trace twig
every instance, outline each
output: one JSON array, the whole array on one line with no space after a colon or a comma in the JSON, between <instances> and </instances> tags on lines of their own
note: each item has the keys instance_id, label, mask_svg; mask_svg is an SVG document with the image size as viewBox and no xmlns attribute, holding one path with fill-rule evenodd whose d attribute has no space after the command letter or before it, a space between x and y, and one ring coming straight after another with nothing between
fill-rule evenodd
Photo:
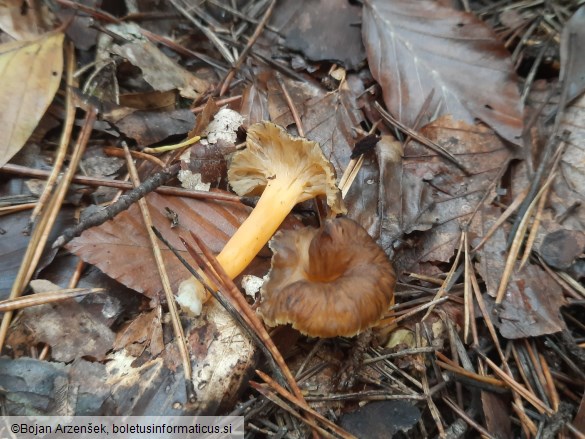
<instances>
[{"instance_id":1,"label":"twig","mask_svg":"<svg viewBox=\"0 0 585 439\"><path fill-rule=\"evenodd\" d=\"M291 114L296 125L298 133L300 137L305 137L304 128L299 115L296 107L292 99L284 81L280 73L275 71L275 78L277 82L283 93L286 102L291 112Z\"/></svg>"},{"instance_id":2,"label":"twig","mask_svg":"<svg viewBox=\"0 0 585 439\"><path fill-rule=\"evenodd\" d=\"M266 374L256 369L256 372L260 377L263 380L279 394L296 405L302 407L302 401L301 401L273 380ZM320 421L329 428L343 438L354 438L354 436L344 430L331 421L309 407L303 408L303 410L310 414Z\"/></svg>"},{"instance_id":3,"label":"twig","mask_svg":"<svg viewBox=\"0 0 585 439\"><path fill-rule=\"evenodd\" d=\"M152 163L161 168L165 168L165 163L161 160L153 155L149 154L139 151L130 151L131 156L136 159L146 160ZM111 146L103 148L104 153L109 156L119 157L124 158L124 153L123 149Z\"/></svg>"},{"instance_id":4,"label":"twig","mask_svg":"<svg viewBox=\"0 0 585 439\"><path fill-rule=\"evenodd\" d=\"M541 400L531 393L523 386L515 380L503 370L497 366L497 365L478 349L476 351L495 373L499 377L527 401L537 409L540 413L544 413L550 416L553 414L552 410L544 404Z\"/></svg>"},{"instance_id":5,"label":"twig","mask_svg":"<svg viewBox=\"0 0 585 439\"><path fill-rule=\"evenodd\" d=\"M427 405L432 417L434 420L441 438L445 438L445 433L441 416L439 411L431 396L427 374L427 368L425 367L420 371L421 377L421 381L423 392L426 398ZM419 348L423 345L422 335L420 330L421 324L417 323L415 327L415 337L416 347ZM425 354L418 354L419 362L424 365L425 363Z\"/></svg>"},{"instance_id":6,"label":"twig","mask_svg":"<svg viewBox=\"0 0 585 439\"><path fill-rule=\"evenodd\" d=\"M555 413L559 411L560 401L559 396L557 391L555 385L550 369L547 363L546 359L543 355L539 353L539 359L542 370L545 380L546 386L551 402L552 408Z\"/></svg>"},{"instance_id":7,"label":"twig","mask_svg":"<svg viewBox=\"0 0 585 439\"><path fill-rule=\"evenodd\" d=\"M275 5L276 5L276 0L272 0L269 5L262 18L256 27L255 31L249 39L246 45L228 73L223 83L218 96L223 96L228 89L237 71L243 62L253 46L261 34L271 15Z\"/></svg>"},{"instance_id":8,"label":"twig","mask_svg":"<svg viewBox=\"0 0 585 439\"><path fill-rule=\"evenodd\" d=\"M193 387L191 363L187 344L178 313L174 297L162 254L155 234L152 229L152 219L145 198L140 198L138 203L151 244L153 252L160 278L167 301L173 329L181 356L184 372L188 400L194 403L195 397L195 392ZM128 170L133 184L137 189L141 185L138 174L129 150L127 146L123 144Z\"/></svg>"},{"instance_id":9,"label":"twig","mask_svg":"<svg viewBox=\"0 0 585 439\"><path fill-rule=\"evenodd\" d=\"M546 191L555 178L556 174L552 173L538 193L532 200L519 223L519 226L512 242L506 262L505 266L496 295L495 302L496 305L500 305L504 298L508 285L516 264L517 257L519 253L531 215L539 199Z\"/></svg>"},{"instance_id":10,"label":"twig","mask_svg":"<svg viewBox=\"0 0 585 439\"><path fill-rule=\"evenodd\" d=\"M235 95L237 96L233 96L215 101L215 105L219 107L242 99L242 95ZM190 109L193 113L197 113L202 112L205 108L207 104Z\"/></svg>"},{"instance_id":11,"label":"twig","mask_svg":"<svg viewBox=\"0 0 585 439\"><path fill-rule=\"evenodd\" d=\"M533 246L537 236L538 229L540 225L542 214L549 194L550 186L545 186L545 187L542 193L537 195L538 203L529 235L526 241L524 253L520 263L519 270L523 267L527 261L532 251ZM562 154L567 143L563 142L556 151L551 168L551 173L554 173L560 161Z\"/></svg>"},{"instance_id":12,"label":"twig","mask_svg":"<svg viewBox=\"0 0 585 439\"><path fill-rule=\"evenodd\" d=\"M506 221L516 210L521 204L525 198L528 192L528 189L525 189L519 194L500 216L481 240L471 251L471 253L476 253L491 237Z\"/></svg>"},{"instance_id":13,"label":"twig","mask_svg":"<svg viewBox=\"0 0 585 439\"><path fill-rule=\"evenodd\" d=\"M171 2L179 11L182 14L204 34L212 43L217 48L219 52L230 65L232 65L234 61L232 54L222 41L206 26L201 23L181 4L179 0L170 0Z\"/></svg>"},{"instance_id":14,"label":"twig","mask_svg":"<svg viewBox=\"0 0 585 439\"><path fill-rule=\"evenodd\" d=\"M50 303L61 301L85 295L101 293L107 290L103 288L74 288L38 293L22 297L0 301L0 312L12 311L29 307Z\"/></svg>"},{"instance_id":15,"label":"twig","mask_svg":"<svg viewBox=\"0 0 585 439\"><path fill-rule=\"evenodd\" d=\"M76 288L86 264L81 258L79 258L74 271L71 277L67 286L67 288Z\"/></svg>"},{"instance_id":16,"label":"twig","mask_svg":"<svg viewBox=\"0 0 585 439\"><path fill-rule=\"evenodd\" d=\"M553 157L554 151L558 149L557 145L568 142L568 132L563 132L563 134L559 137L553 134L545 147L544 153L536 172L532 179L528 194L520 206L518 214L510 232L507 244L508 249L512 246L516 235L522 221L526 217L526 212L530 207L533 200L539 191L539 186L548 165L551 157ZM557 116L555 124L554 131L558 130L558 124L560 120L559 116L560 112Z\"/></svg>"},{"instance_id":17,"label":"twig","mask_svg":"<svg viewBox=\"0 0 585 439\"><path fill-rule=\"evenodd\" d=\"M433 301L440 299L451 287L451 283L454 277L456 270L459 265L459 261L462 253L465 233L461 232L460 239L458 249L454 263L452 265L450 270L433 299ZM435 306L431 306L420 321L423 322L427 319L433 310Z\"/></svg>"},{"instance_id":18,"label":"twig","mask_svg":"<svg viewBox=\"0 0 585 439\"><path fill-rule=\"evenodd\" d=\"M35 221L50 197L65 160L67 151L74 125L76 109L73 100L73 94L72 89L77 86L77 81L73 78L74 70L76 64L73 43L69 42L66 46L66 63L65 108L65 117L60 140L52 170L41 195L32 213L26 230L31 231Z\"/></svg>"},{"instance_id":19,"label":"twig","mask_svg":"<svg viewBox=\"0 0 585 439\"><path fill-rule=\"evenodd\" d=\"M162 44L182 55L189 57L194 57L221 71L226 71L229 69L224 65L219 63L213 58L202 53L190 50L170 39L141 28L140 31L146 38L153 42Z\"/></svg>"},{"instance_id":20,"label":"twig","mask_svg":"<svg viewBox=\"0 0 585 439\"><path fill-rule=\"evenodd\" d=\"M216 6L229 12L233 15L243 20L253 24L258 24L258 20L250 17L247 15L216 0L208 0L208 2ZM266 24L265 28L270 31L278 35L281 35L279 31L275 28Z\"/></svg>"},{"instance_id":21,"label":"twig","mask_svg":"<svg viewBox=\"0 0 585 439\"><path fill-rule=\"evenodd\" d=\"M35 208L36 204L37 205L36 201L35 203L29 203L14 205L0 207L0 216L1 216L18 212Z\"/></svg>"},{"instance_id":22,"label":"twig","mask_svg":"<svg viewBox=\"0 0 585 439\"><path fill-rule=\"evenodd\" d=\"M508 386L501 380L487 376L481 375L468 371L454 363L442 354L437 352L437 357L441 359L436 362L441 368L470 379L486 385L493 386L500 388L507 388Z\"/></svg>"},{"instance_id":23,"label":"twig","mask_svg":"<svg viewBox=\"0 0 585 439\"><path fill-rule=\"evenodd\" d=\"M67 229L53 244L52 248L58 248L65 244L89 228L100 225L111 219L121 212L129 208L132 204L141 199L147 194L168 180L176 174L180 168L180 164L176 163L147 179L139 186L119 198L119 200L93 215L80 222L77 226Z\"/></svg>"},{"instance_id":24,"label":"twig","mask_svg":"<svg viewBox=\"0 0 585 439\"><path fill-rule=\"evenodd\" d=\"M208 199L217 201L240 202L249 205L253 205L253 198L249 197L241 197L236 195L220 192L199 191L169 186L160 186L154 189L154 192L165 195L177 196L196 199ZM91 186L98 186L111 187L123 190L134 189L130 182L105 178L83 176L75 175L71 182ZM50 171L30 168L23 166L11 164L6 164L0 168L0 173L2 173L25 176L36 178L47 178Z\"/></svg>"},{"instance_id":25,"label":"twig","mask_svg":"<svg viewBox=\"0 0 585 439\"><path fill-rule=\"evenodd\" d=\"M410 310L404 314L399 316L395 318L393 316L387 317L383 320L389 320L389 324L390 323L396 324L430 307L432 307L445 302L451 298L448 297L443 297L436 299L434 299L423 305L414 308Z\"/></svg>"},{"instance_id":26,"label":"twig","mask_svg":"<svg viewBox=\"0 0 585 439\"><path fill-rule=\"evenodd\" d=\"M325 438L336 439L333 435L318 425L310 418L306 419L289 405L264 386L260 384L250 380L250 386L260 393L266 398L296 418L302 421L307 423L313 430L316 435L317 431L321 436L316 436ZM354 438L354 436L350 436L348 437Z\"/></svg>"},{"instance_id":27,"label":"twig","mask_svg":"<svg viewBox=\"0 0 585 439\"><path fill-rule=\"evenodd\" d=\"M435 152L440 156L452 163L467 175L471 174L459 160L448 151L446 149L409 128L397 120L385 110L382 107L377 101L373 104L380 114L385 120L423 145Z\"/></svg>"},{"instance_id":28,"label":"twig","mask_svg":"<svg viewBox=\"0 0 585 439\"><path fill-rule=\"evenodd\" d=\"M371 364L383 360L393 358L399 358L405 356L418 354L425 353L435 353L437 348L431 347L422 347L418 348L405 349L398 352L388 354L384 354L379 356L365 359L361 364L365 365Z\"/></svg>"},{"instance_id":29,"label":"twig","mask_svg":"<svg viewBox=\"0 0 585 439\"><path fill-rule=\"evenodd\" d=\"M198 142L202 138L199 136L195 136L184 141L177 144L160 146L151 148L150 147L142 149L145 154L158 154L170 151L173 151L184 148Z\"/></svg>"},{"instance_id":30,"label":"twig","mask_svg":"<svg viewBox=\"0 0 585 439\"><path fill-rule=\"evenodd\" d=\"M443 401L462 419L470 426L476 430L485 438L495 439L487 430L477 423L463 410L453 401L447 397L442 397Z\"/></svg>"},{"instance_id":31,"label":"twig","mask_svg":"<svg viewBox=\"0 0 585 439\"><path fill-rule=\"evenodd\" d=\"M26 251L20 266L19 271L13 284L9 298L13 299L20 296L33 275L48 239L51 230L54 224L70 184L72 178L84 152L95 122L97 112L95 108L88 108L84 123L70 159L70 165L61 180L51 200L39 219L34 229ZM5 314L0 327L0 351L2 350L8 331L13 314L11 310Z\"/></svg>"}]
</instances>

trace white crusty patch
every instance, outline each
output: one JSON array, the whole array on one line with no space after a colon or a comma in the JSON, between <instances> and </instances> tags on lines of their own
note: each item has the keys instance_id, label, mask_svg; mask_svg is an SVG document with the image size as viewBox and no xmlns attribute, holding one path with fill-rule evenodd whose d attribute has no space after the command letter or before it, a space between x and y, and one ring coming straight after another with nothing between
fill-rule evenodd
<instances>
[{"instance_id":1,"label":"white crusty patch","mask_svg":"<svg viewBox=\"0 0 585 439\"><path fill-rule=\"evenodd\" d=\"M215 116L212 122L207 127L202 134L208 138L200 140L202 144L215 144L219 140L224 140L230 143L235 143L237 139L237 131L244 121L244 118L236 111L226 108L222 108Z\"/></svg>"},{"instance_id":2,"label":"white crusty patch","mask_svg":"<svg viewBox=\"0 0 585 439\"><path fill-rule=\"evenodd\" d=\"M200 173L194 173L189 170L181 170L178 174L178 178L181 182L182 187L186 189L200 191L209 191L211 184L202 182L202 177Z\"/></svg>"}]
</instances>

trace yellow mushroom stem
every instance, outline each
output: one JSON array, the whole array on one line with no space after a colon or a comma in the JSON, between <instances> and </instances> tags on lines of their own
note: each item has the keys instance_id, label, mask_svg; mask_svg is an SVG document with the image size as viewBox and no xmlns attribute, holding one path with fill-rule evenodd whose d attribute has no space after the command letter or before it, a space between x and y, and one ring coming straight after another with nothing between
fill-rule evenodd
<instances>
[{"instance_id":1,"label":"yellow mushroom stem","mask_svg":"<svg viewBox=\"0 0 585 439\"><path fill-rule=\"evenodd\" d=\"M285 176L280 178L276 176L268 182L256 206L248 217L241 225L216 258L231 279L235 278L246 268L274 234L286 217L300 200L303 190L304 182ZM192 277L180 283L179 296L195 295L201 299L207 296L196 278ZM215 284L210 287L216 288Z\"/></svg>"}]
</instances>

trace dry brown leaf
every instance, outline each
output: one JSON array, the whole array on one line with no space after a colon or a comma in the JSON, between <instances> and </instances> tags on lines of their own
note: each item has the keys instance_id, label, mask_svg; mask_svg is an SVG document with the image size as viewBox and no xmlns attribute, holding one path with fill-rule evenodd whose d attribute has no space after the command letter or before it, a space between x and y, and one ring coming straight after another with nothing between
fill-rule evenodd
<instances>
[{"instance_id":1,"label":"dry brown leaf","mask_svg":"<svg viewBox=\"0 0 585 439\"><path fill-rule=\"evenodd\" d=\"M271 25L281 32L284 38L283 46L293 50L302 52L309 60L316 61L330 60L341 62L347 69L356 69L365 59L364 49L361 39L359 26L355 26L361 20L361 9L356 5L346 2L301 0L293 2L279 2L271 18Z\"/></svg>"},{"instance_id":2,"label":"dry brown leaf","mask_svg":"<svg viewBox=\"0 0 585 439\"><path fill-rule=\"evenodd\" d=\"M565 327L560 314L560 307L565 304L561 288L558 283L545 272L541 267L529 263L522 269L518 269L519 261L511 277L501 309L493 318L495 325L499 327L500 332L504 337L512 339L549 334L560 331ZM507 232L505 227L499 227L488 241L478 251L476 256L478 260L476 267L486 285L487 295L495 298L505 267L508 254L506 250ZM501 213L500 209L493 207L487 207L478 212L478 220L473 223L471 230L477 238L473 240L472 245L476 245L496 221Z\"/></svg>"},{"instance_id":3,"label":"dry brown leaf","mask_svg":"<svg viewBox=\"0 0 585 439\"><path fill-rule=\"evenodd\" d=\"M0 132L0 167L8 162L22 147L29 138L50 104L59 86L63 68L63 54L62 49L64 37L64 33L53 33L31 42L16 42L0 45L0 118L2 125Z\"/></svg>"},{"instance_id":4,"label":"dry brown leaf","mask_svg":"<svg viewBox=\"0 0 585 439\"><path fill-rule=\"evenodd\" d=\"M27 2L25 8L21 0L3 0L0 3L0 29L16 40L33 40L51 29L50 24L51 19L53 18L48 9L48 5L38 1Z\"/></svg>"},{"instance_id":5,"label":"dry brown leaf","mask_svg":"<svg viewBox=\"0 0 585 439\"><path fill-rule=\"evenodd\" d=\"M145 80L157 91L161 92L178 89L181 95L187 98L196 99L208 88L207 82L195 76L170 59L152 43L143 37L138 26L130 23L126 23L118 25L108 25L110 30L122 36L128 42L121 45L113 45L112 52L126 59L131 63L141 69Z\"/></svg>"},{"instance_id":6,"label":"dry brown leaf","mask_svg":"<svg viewBox=\"0 0 585 439\"><path fill-rule=\"evenodd\" d=\"M573 15L563 28L561 44L561 67L560 80L567 89L567 98L569 102L581 94L585 88L585 61L581 53L585 40L585 6L581 6Z\"/></svg>"},{"instance_id":7,"label":"dry brown leaf","mask_svg":"<svg viewBox=\"0 0 585 439\"><path fill-rule=\"evenodd\" d=\"M244 117L244 126L247 127L251 125L265 120L269 120L268 101L266 91L260 84L254 83L245 88L242 97L242 101L240 110L240 114Z\"/></svg>"},{"instance_id":8,"label":"dry brown leaf","mask_svg":"<svg viewBox=\"0 0 585 439\"><path fill-rule=\"evenodd\" d=\"M585 226L585 109L585 95L583 95L565 111L561 123L560 130L570 130L570 135L568 144L563 154L559 168L559 174L553 183L550 199L550 204L556 218L565 217L563 227L574 230L583 230Z\"/></svg>"},{"instance_id":9,"label":"dry brown leaf","mask_svg":"<svg viewBox=\"0 0 585 439\"><path fill-rule=\"evenodd\" d=\"M91 313L81 304L72 299L56 303L31 307L23 310L11 337L18 337L18 333L29 334L29 346L42 342L48 344L51 348L51 355L54 360L64 362L69 362L84 356L89 356L101 361L112 348L115 335L109 328L103 316ZM31 285L36 292L54 291L60 289L60 287L46 280L32 280Z\"/></svg>"},{"instance_id":10,"label":"dry brown leaf","mask_svg":"<svg viewBox=\"0 0 585 439\"><path fill-rule=\"evenodd\" d=\"M386 105L392 114L405 125L412 127L416 118L428 96L434 90L432 109L440 105L440 114L450 114L455 119L472 123L476 117L493 128L496 132L509 141L519 144L523 126L523 110L517 86L517 80L507 51L488 26L473 15L441 6L435 2L427 0L413 2L408 0L365 0L363 14L363 37L371 72L382 88Z\"/></svg>"},{"instance_id":11,"label":"dry brown leaf","mask_svg":"<svg viewBox=\"0 0 585 439\"><path fill-rule=\"evenodd\" d=\"M125 285L152 298L163 290L149 239L137 204L100 226L88 230L68 244L68 249L87 262L96 266L111 277ZM240 204L204 201L179 197L164 197L152 192L146 197L153 223L170 242L174 246L188 259L187 253L179 239L179 234L187 239L191 230L204 240L211 250L218 253L250 212L250 208ZM189 276L188 272L167 248L161 245L163 256L173 291L177 290L178 284ZM171 222L165 214L166 207L178 214L180 225L171 230Z\"/></svg>"},{"instance_id":12,"label":"dry brown leaf","mask_svg":"<svg viewBox=\"0 0 585 439\"><path fill-rule=\"evenodd\" d=\"M408 271L418 271L418 264L425 262L446 262L450 260L459 241L462 227L469 221L474 210L502 168L511 157L511 152L494 132L485 126L471 125L455 121L450 116L444 116L422 128L421 133L453 154L470 171L470 175L465 175L462 171L414 141L409 143L404 152L402 183L402 204L390 203L393 198L392 189L384 191L389 200L386 204L385 219L400 218L402 231L407 234L416 231L428 231L424 234L414 236L412 246L400 254L400 264Z\"/></svg>"},{"instance_id":13,"label":"dry brown leaf","mask_svg":"<svg viewBox=\"0 0 585 439\"><path fill-rule=\"evenodd\" d=\"M562 287L539 266L528 263L522 270L515 269L508 286L505 297L502 302L502 308L498 313L499 324L496 322L502 336L509 339L514 339L540 336L560 332L566 328L560 313L560 307L566 304L562 292Z\"/></svg>"},{"instance_id":14,"label":"dry brown leaf","mask_svg":"<svg viewBox=\"0 0 585 439\"><path fill-rule=\"evenodd\" d=\"M195 122L195 117L191 111L187 109L177 109L170 111L134 111L130 110L128 115L123 113L125 107L117 107L116 110L108 114L104 115L104 119L113 124L117 129L128 137L135 139L142 148L162 141L171 136L179 135L183 135L191 130ZM123 114L121 118L116 117L121 114Z\"/></svg>"},{"instance_id":15,"label":"dry brown leaf","mask_svg":"<svg viewBox=\"0 0 585 439\"><path fill-rule=\"evenodd\" d=\"M153 310L141 314L137 317L127 326L117 332L114 347L115 350L126 348L129 353L136 357L140 356L145 349L150 346L152 355L155 356L159 354L160 350L153 351L152 346L161 344L155 337L162 335L159 331L161 324L157 310Z\"/></svg>"}]
</instances>

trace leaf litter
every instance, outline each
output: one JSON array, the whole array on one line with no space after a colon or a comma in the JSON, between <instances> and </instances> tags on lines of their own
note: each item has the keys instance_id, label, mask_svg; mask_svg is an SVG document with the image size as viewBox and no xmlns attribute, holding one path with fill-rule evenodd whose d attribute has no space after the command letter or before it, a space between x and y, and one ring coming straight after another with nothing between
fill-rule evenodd
<instances>
[{"instance_id":1,"label":"leaf litter","mask_svg":"<svg viewBox=\"0 0 585 439\"><path fill-rule=\"evenodd\" d=\"M370 437L394 425L407 437L440 436L463 424L468 436L496 434L536 437L539 430L575 432L581 389L573 383L584 363L581 303L583 299L582 142L582 68L576 49L581 38L582 10L563 2L505 7L470 3L471 11L463 12L429 1L418 2L369 0L328 12L327 2L279 2L270 10L266 2L254 1L236 11L224 1L211 1L197 7L197 18L179 1L165 7L178 14L147 23L132 18L157 11L153 4L136 4L139 14L87 5L83 12L102 25L95 32L69 32L80 60L76 106L103 109L103 120L79 119L57 91L61 74L40 92L39 106L27 104L32 82L13 88L24 67L7 66L2 115L14 115L18 105L38 112L23 115L23 136L5 142L4 164L28 141L39 144L44 153L24 168L1 168L24 179L38 166L51 167L59 134L56 129L33 130L47 109L53 119L86 127L78 142L87 150L81 167L110 165L92 151L101 148L122 158L119 146L131 145L143 181L164 167L203 179L214 188L210 196L229 189L225 175L233 152L242 147L247 127L267 119L320 144L342 184L349 217L359 221L392 259L399 277L394 304L371 332L352 339L311 340L282 327L272 334L288 361L268 367L275 377L284 376L296 397L263 373L251 379L265 340L246 321L253 309L236 308L245 318L239 323L213 298L204 303L201 317L171 314L141 213L136 204L72 240L66 248L81 259L66 284L74 285L88 263L140 294L141 301L119 303L111 318L103 315L109 292L99 314L90 314L91 300L26 308L2 341L11 355L0 383L8 392L8 411L95 414L104 394L90 390L105 385L116 414L231 414L244 400L248 434L263 430L278 434L284 412L271 402L284 397L299 417L285 420L303 437L323 427L343 437ZM146 198L153 224L179 253L192 262L180 239L193 232L217 255L252 209L240 203L149 193ZM40 51L34 63L60 63L62 33L32 41L7 43L15 57L34 47ZM234 137L215 143L206 130L222 106L241 117L229 130ZM299 205L284 227L316 226L327 213L319 202ZM38 33L38 23L26 15L1 15L0 29L14 37ZM58 389L79 385L79 393L69 392L66 403L39 407L35 398L55 398L37 385L44 379ZM161 245L164 263L174 292L189 272ZM137 154L201 135L209 138L153 158ZM59 324L77 325L102 321L90 331L93 343L83 345L84 333L64 333ZM85 208L98 202L94 189L86 189L67 199ZM2 270L21 283L20 267L34 274L38 261L18 267L2 260ZM268 271L268 248L249 266L249 273L261 277ZM29 367L37 378L21 388L7 384ZM367 401L397 398L386 418L376 414L383 404ZM7 218L24 217L15 201L7 198ZM69 271L62 258L48 259L50 272ZM222 279L218 287L227 298L238 289ZM548 151L564 130L559 157ZM182 356L176 341L183 336L190 356ZM24 357L39 348L43 351L27 366ZM59 17L72 5L59 1ZM80 386L89 370L96 379ZM556 86L558 76L565 78L565 89ZM93 185L113 178L100 175ZM23 403L22 392L34 395ZM246 59L237 59L246 46ZM175 178L165 184L179 186Z\"/></svg>"}]
</instances>

